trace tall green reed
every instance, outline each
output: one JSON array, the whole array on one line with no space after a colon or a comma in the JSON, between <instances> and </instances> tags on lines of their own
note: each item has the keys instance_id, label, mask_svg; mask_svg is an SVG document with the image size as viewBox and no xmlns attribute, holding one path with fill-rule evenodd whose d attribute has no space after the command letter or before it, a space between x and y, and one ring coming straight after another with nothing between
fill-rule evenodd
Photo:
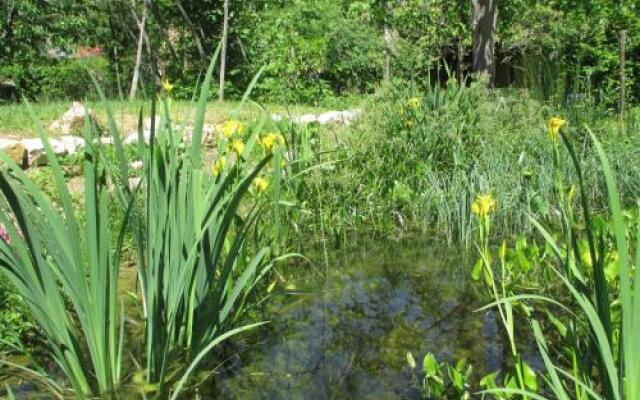
<instances>
[{"instance_id":1,"label":"tall green reed","mask_svg":"<svg viewBox=\"0 0 640 400\"><path fill-rule=\"evenodd\" d=\"M116 311L117 303L118 271L126 223L114 230L109 210L110 198L106 184L106 170L99 143L94 136L95 129L85 116L84 131L84 197L82 207L84 222L80 222L81 218L66 185L63 170L55 155L42 126L38 122L37 127L53 172L53 183L60 199L59 203L46 196L17 165L1 152L0 157L4 164L0 173L0 190L4 204L0 219L9 233L9 241L0 240L0 269L11 281L28 306L43 338L45 348L78 397L94 394L106 394L115 391L121 383L122 373L121 369L123 336L123 325ZM41 368L32 370L17 367L30 373L50 390L61 396L64 389Z\"/></svg>"},{"instance_id":2,"label":"tall green reed","mask_svg":"<svg viewBox=\"0 0 640 400\"><path fill-rule=\"evenodd\" d=\"M241 316L249 306L253 290L272 265L269 248L248 242L249 234L261 211L261 201L245 201L252 183L271 158L271 153L252 164L250 156L259 136L259 128L250 135L246 144L235 145L244 138L234 139L233 151L219 145L214 158L219 159L224 156L233 163L219 174L213 174L211 168L203 160L202 140L205 114L216 56L214 55L202 85L190 141L183 141L185 125L174 127L170 117L170 103L165 99L161 105L160 122L156 126L156 101L152 102L150 137L148 147L140 145L138 156L143 162L141 206L136 199L136 193L129 189L129 174L123 153L119 157L120 198L137 205L131 213L138 250L138 265L145 323L145 379L159 395L177 398L191 374L215 346L227 337L260 324L238 326ZM257 79L257 75L243 99L243 104ZM145 142L141 128L138 142Z\"/></svg>"},{"instance_id":3,"label":"tall green reed","mask_svg":"<svg viewBox=\"0 0 640 400\"><path fill-rule=\"evenodd\" d=\"M581 165L568 138L561 134L577 174L581 200L582 217L588 250L584 256L579 246L579 230L576 223L569 219L562 243L533 216L531 221L544 238L555 257L545 263L566 290L569 299L526 295L498 296L492 305L507 304L526 299L545 302L561 307L567 315L566 323L554 318L554 325L561 331L559 336L568 338L561 347L549 345L548 332L536 318L531 320L531 328L546 368L546 381L550 392L556 399L605 399L626 400L639 398L640 389L640 344L635 333L640 327L640 277L636 270L640 255L640 221L627 223L623 216L623 210L614 172L602 146L594 134L587 129L600 163L605 180L611 217L610 234L594 223L593 211L589 203ZM618 258L617 280L607 279L604 263L608 253L604 244L611 235ZM519 389L506 388L490 390L491 394L519 394L541 399L545 397Z\"/></svg>"}]
</instances>

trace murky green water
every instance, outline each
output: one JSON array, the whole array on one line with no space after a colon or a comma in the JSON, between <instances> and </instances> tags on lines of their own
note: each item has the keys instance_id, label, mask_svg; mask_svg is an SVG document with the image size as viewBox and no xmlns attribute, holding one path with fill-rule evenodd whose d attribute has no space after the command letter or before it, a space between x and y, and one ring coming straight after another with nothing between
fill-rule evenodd
<instances>
[{"instance_id":1,"label":"murky green water","mask_svg":"<svg viewBox=\"0 0 640 400\"><path fill-rule=\"evenodd\" d=\"M417 398L417 392L412 387L417 380L406 361L406 352L411 351L419 363L426 352L432 352L443 358L454 359L467 358L480 370L498 369L501 352L494 318L474 311L478 307L469 277L469 262L460 250L427 240L411 241L366 243L344 251L332 252L327 264L312 266L301 264L284 272L289 290L281 288L281 293L271 298L262 317L272 321L268 327L248 336L237 354L223 368L216 380L216 391L220 398L239 399L358 399Z\"/></svg>"}]
</instances>

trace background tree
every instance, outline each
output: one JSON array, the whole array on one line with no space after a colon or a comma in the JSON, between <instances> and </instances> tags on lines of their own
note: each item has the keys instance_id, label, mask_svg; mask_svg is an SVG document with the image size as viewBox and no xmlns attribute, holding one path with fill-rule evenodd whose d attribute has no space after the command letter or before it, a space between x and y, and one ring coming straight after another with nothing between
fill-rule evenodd
<instances>
[{"instance_id":1,"label":"background tree","mask_svg":"<svg viewBox=\"0 0 640 400\"><path fill-rule=\"evenodd\" d=\"M218 100L223 102L224 98L224 92L225 78L226 66L227 50L228 38L229 16L229 0L224 0L223 11L223 28L220 59L219 86Z\"/></svg>"},{"instance_id":2,"label":"background tree","mask_svg":"<svg viewBox=\"0 0 640 400\"><path fill-rule=\"evenodd\" d=\"M495 80L495 51L494 32L496 28L498 13L497 4L497 0L472 0L473 14L473 73L485 74L489 76L489 85L492 86Z\"/></svg>"}]
</instances>

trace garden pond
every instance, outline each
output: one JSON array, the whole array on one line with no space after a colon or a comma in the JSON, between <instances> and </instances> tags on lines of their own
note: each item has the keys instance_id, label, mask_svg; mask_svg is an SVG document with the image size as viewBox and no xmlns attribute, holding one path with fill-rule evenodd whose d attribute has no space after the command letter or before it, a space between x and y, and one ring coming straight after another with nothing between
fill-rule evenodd
<instances>
[{"instance_id":1,"label":"garden pond","mask_svg":"<svg viewBox=\"0 0 640 400\"><path fill-rule=\"evenodd\" d=\"M268 325L234 341L235 354L219 368L214 391L218 398L251 399L420 399L417 387L419 370L411 370L407 361L407 352L411 352L419 366L426 352L433 352L439 359L452 361L465 358L482 374L500 369L508 360L500 338L498 320L493 312L474 312L482 306L469 275L473 259L457 248L430 239L411 239L399 241L367 241L342 250L332 251L317 264L291 267L284 271L285 281L280 289L275 289L260 318L271 320Z\"/></svg>"}]
</instances>

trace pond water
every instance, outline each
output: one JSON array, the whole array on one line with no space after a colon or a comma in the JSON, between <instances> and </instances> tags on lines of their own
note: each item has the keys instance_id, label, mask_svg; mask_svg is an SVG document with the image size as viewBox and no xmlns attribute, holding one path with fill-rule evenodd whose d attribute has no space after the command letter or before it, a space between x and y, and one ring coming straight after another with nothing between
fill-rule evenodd
<instances>
[{"instance_id":1,"label":"pond water","mask_svg":"<svg viewBox=\"0 0 640 400\"><path fill-rule=\"evenodd\" d=\"M328 259L313 266L302 263L283 272L287 280L279 293L270 298L261 317L272 321L268 326L244 337L237 354L220 369L214 390L219 398L232 399L377 399L420 398L415 386L418 371L410 371L405 354L410 350L420 366L423 355L431 351L442 359L456 360L464 357L481 371L495 371L502 365L502 351L495 316L485 313L473 312L482 304L477 301L469 277L470 262L460 250L435 241L417 240L367 242L346 250L331 252Z\"/></svg>"}]
</instances>

